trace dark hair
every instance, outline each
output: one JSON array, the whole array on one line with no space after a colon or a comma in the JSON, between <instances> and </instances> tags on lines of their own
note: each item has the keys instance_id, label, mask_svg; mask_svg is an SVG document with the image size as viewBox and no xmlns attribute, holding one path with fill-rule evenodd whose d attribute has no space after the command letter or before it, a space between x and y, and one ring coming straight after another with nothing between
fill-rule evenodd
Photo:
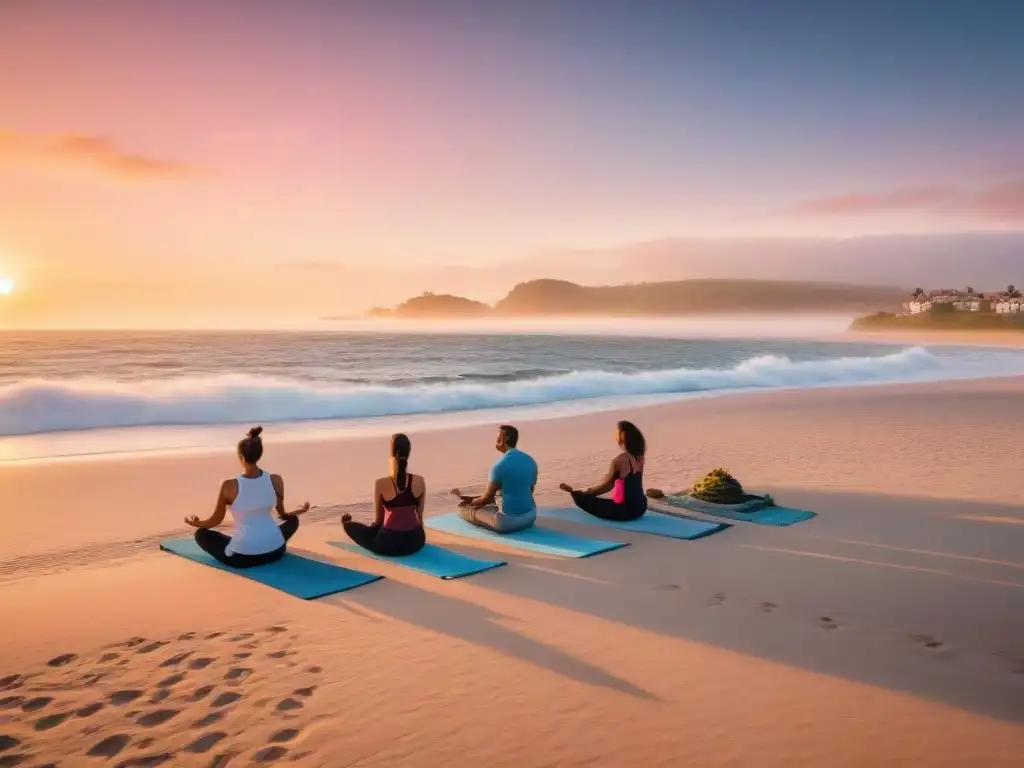
<instances>
[{"instance_id":1,"label":"dark hair","mask_svg":"<svg viewBox=\"0 0 1024 768\"><path fill-rule=\"evenodd\" d=\"M618 430L622 433L623 441L623 447L627 453L639 458L644 456L646 447L646 442L644 437L640 430L632 423L628 421L619 421L617 425Z\"/></svg>"},{"instance_id":2,"label":"dark hair","mask_svg":"<svg viewBox=\"0 0 1024 768\"><path fill-rule=\"evenodd\" d=\"M390 455L396 459L397 467L395 482L396 486L399 491L405 490L407 479L407 468L408 460L411 450L411 441L405 434L397 433L391 437Z\"/></svg>"},{"instance_id":3,"label":"dark hair","mask_svg":"<svg viewBox=\"0 0 1024 768\"><path fill-rule=\"evenodd\" d=\"M500 425L499 429L505 437L505 442L509 447L514 448L517 446L519 436L519 432L516 427L509 425Z\"/></svg>"},{"instance_id":4,"label":"dark hair","mask_svg":"<svg viewBox=\"0 0 1024 768\"><path fill-rule=\"evenodd\" d=\"M260 425L249 430L246 438L242 439L238 444L238 453L248 464L255 464L260 460L263 454L263 445L260 436L263 430Z\"/></svg>"}]
</instances>

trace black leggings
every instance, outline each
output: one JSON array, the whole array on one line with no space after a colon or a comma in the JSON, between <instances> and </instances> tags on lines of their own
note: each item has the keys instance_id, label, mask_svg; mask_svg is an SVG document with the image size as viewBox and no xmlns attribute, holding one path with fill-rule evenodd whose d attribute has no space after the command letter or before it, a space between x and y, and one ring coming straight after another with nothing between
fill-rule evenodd
<instances>
[{"instance_id":1,"label":"black leggings","mask_svg":"<svg viewBox=\"0 0 1024 768\"><path fill-rule=\"evenodd\" d=\"M242 569L267 564L278 560L285 554L286 544L268 553L254 555L235 553L227 555L225 550L231 539L224 533L210 529L198 529L194 536L196 543L206 552L222 563L231 567ZM290 516L278 526L286 542L292 537L299 527L299 520L297 516Z\"/></svg>"},{"instance_id":2,"label":"black leggings","mask_svg":"<svg viewBox=\"0 0 1024 768\"><path fill-rule=\"evenodd\" d=\"M421 550L425 544L425 533L422 527L406 531L397 531L385 528L379 525L372 525L351 521L343 521L343 526L348 536L359 546L379 555L391 557L399 557L413 554Z\"/></svg>"},{"instance_id":3,"label":"black leggings","mask_svg":"<svg viewBox=\"0 0 1024 768\"><path fill-rule=\"evenodd\" d=\"M591 494L586 494L580 491L573 491L571 495L576 505L584 511L599 518L614 521L629 521L638 519L643 516L647 509L646 497L643 504L630 505L617 503L611 499Z\"/></svg>"}]
</instances>

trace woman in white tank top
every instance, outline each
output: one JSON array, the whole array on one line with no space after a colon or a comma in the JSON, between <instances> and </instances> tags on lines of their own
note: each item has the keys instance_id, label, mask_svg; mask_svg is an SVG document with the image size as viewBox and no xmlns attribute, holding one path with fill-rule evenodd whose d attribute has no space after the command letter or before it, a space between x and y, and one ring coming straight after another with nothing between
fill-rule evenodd
<instances>
[{"instance_id":1,"label":"woman in white tank top","mask_svg":"<svg viewBox=\"0 0 1024 768\"><path fill-rule=\"evenodd\" d=\"M286 550L286 542L297 531L299 523L298 516L309 509L308 503L290 513L286 512L283 504L284 490L282 477L264 471L257 465L263 454L261 437L262 427L254 427L238 445L238 456L243 468L242 475L223 482L214 513L209 519L201 520L195 516L186 518L185 522L196 528L195 540L200 547L220 562L232 567L243 568L269 563L281 558ZM234 520L234 536L230 537L214 529L224 521L228 507ZM279 525L274 518L275 511L283 522Z\"/></svg>"}]
</instances>

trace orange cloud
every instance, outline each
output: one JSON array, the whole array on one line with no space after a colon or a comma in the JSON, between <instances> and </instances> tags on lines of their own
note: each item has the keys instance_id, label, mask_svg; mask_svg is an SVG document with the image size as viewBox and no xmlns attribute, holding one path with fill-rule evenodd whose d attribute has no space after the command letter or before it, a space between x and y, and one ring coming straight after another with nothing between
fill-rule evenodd
<instances>
[{"instance_id":1,"label":"orange cloud","mask_svg":"<svg viewBox=\"0 0 1024 768\"><path fill-rule=\"evenodd\" d=\"M96 136L68 134L39 135L10 130L0 129L0 161L7 160L13 162L78 168L128 181L155 181L175 179L197 175L200 171L198 167L186 163L125 152L109 140Z\"/></svg>"},{"instance_id":2,"label":"orange cloud","mask_svg":"<svg viewBox=\"0 0 1024 768\"><path fill-rule=\"evenodd\" d=\"M859 192L809 199L798 204L791 209L800 215L817 216L835 216L900 212L932 212L957 213L991 222L1010 223L1024 222L1024 181L1014 181L973 189L939 185L899 188L867 193Z\"/></svg>"}]
</instances>

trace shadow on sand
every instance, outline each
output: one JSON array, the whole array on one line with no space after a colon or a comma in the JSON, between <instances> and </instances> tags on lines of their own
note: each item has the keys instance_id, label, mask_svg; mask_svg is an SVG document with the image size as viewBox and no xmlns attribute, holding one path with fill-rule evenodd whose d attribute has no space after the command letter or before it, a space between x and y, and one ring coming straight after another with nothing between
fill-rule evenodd
<instances>
[{"instance_id":1,"label":"shadow on sand","mask_svg":"<svg viewBox=\"0 0 1024 768\"><path fill-rule=\"evenodd\" d=\"M728 534L687 542L624 532L615 535L633 546L585 560L539 560L507 551L509 567L470 581L476 586L634 627L921 697L1011 722L1024 720L1024 525L992 525L984 519L1024 519L1022 512L1011 506L869 494L809 492L783 488L778 493L786 502L819 512L817 519L784 529L738 523ZM495 625L498 615L425 592L422 601L400 601L408 615L395 618L490 646L577 679L650 697L609 675ZM360 595L359 602L385 612L396 609L382 591ZM555 527L607 536L607 530L556 523ZM465 540L446 537L441 543L475 553ZM751 632L751 622L769 622Z\"/></svg>"}]
</instances>

